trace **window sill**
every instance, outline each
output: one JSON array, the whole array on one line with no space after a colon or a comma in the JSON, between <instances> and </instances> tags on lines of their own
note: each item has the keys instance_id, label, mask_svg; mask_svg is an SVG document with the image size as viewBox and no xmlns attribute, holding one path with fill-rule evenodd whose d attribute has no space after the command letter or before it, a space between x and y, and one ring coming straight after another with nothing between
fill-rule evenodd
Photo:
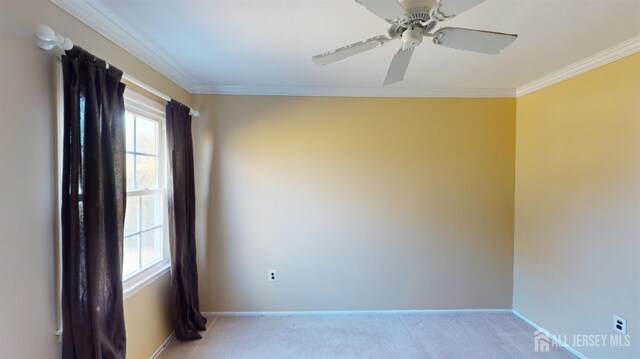
<instances>
[{"instance_id":1,"label":"window sill","mask_svg":"<svg viewBox=\"0 0 640 359\"><path fill-rule=\"evenodd\" d=\"M132 296L136 293L163 276L165 274L169 272L171 267L170 263L166 263L156 268L153 268L123 282L123 298L126 299Z\"/></svg>"}]
</instances>

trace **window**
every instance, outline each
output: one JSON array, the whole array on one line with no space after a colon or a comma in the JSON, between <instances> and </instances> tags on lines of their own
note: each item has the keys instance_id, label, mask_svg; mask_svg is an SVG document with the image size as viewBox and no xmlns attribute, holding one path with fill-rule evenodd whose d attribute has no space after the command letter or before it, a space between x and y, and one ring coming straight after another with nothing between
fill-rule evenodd
<instances>
[{"instance_id":1,"label":"window","mask_svg":"<svg viewBox=\"0 0 640 359\"><path fill-rule=\"evenodd\" d=\"M128 292L167 270L169 262L167 218L166 173L166 165L165 112L162 106L142 96L127 90L125 94L125 117L127 196L127 204L125 218L123 252L123 277L125 292Z\"/></svg>"}]
</instances>

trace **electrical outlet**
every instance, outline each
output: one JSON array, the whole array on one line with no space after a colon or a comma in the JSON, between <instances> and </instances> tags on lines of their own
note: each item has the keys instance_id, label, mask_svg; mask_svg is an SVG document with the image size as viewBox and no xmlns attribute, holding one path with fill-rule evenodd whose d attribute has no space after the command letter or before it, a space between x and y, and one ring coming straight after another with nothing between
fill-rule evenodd
<instances>
[{"instance_id":1,"label":"electrical outlet","mask_svg":"<svg viewBox=\"0 0 640 359\"><path fill-rule=\"evenodd\" d=\"M271 281L276 281L277 277L277 271L275 270L269 270L269 275L268 280Z\"/></svg>"},{"instance_id":2,"label":"electrical outlet","mask_svg":"<svg viewBox=\"0 0 640 359\"><path fill-rule=\"evenodd\" d=\"M627 331L627 321L623 318L620 317L614 314L613 319L613 329L618 332L626 335Z\"/></svg>"}]
</instances>

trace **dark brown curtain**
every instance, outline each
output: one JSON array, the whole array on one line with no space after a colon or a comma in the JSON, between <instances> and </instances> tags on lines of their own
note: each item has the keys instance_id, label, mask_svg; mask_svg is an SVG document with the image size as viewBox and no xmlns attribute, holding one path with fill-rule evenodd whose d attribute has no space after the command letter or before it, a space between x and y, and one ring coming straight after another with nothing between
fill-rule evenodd
<instances>
[{"instance_id":1,"label":"dark brown curtain","mask_svg":"<svg viewBox=\"0 0 640 359\"><path fill-rule=\"evenodd\" d=\"M123 307L122 284L122 250L124 217L126 202L124 111L123 93L125 86L120 81L123 72L113 67L107 69L104 61L97 58L77 46L62 56L64 91L64 115L62 205L62 260L63 264L62 293L63 335L62 355L64 359L111 358L124 358L126 344Z\"/></svg>"},{"instance_id":2,"label":"dark brown curtain","mask_svg":"<svg viewBox=\"0 0 640 359\"><path fill-rule=\"evenodd\" d=\"M199 332L206 330L206 318L199 312L198 279L196 261L195 222L195 197L193 149L189 108L172 99L166 106L166 117L169 165L169 219L172 275L172 317L176 338L183 340L201 339Z\"/></svg>"}]
</instances>

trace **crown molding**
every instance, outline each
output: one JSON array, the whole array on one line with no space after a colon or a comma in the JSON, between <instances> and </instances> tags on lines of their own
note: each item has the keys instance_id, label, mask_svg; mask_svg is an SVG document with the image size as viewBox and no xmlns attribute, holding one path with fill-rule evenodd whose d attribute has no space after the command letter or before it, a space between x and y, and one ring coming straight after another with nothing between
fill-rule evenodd
<instances>
[{"instance_id":1,"label":"crown molding","mask_svg":"<svg viewBox=\"0 0 640 359\"><path fill-rule=\"evenodd\" d=\"M516 93L517 97L523 96L560 82L588 71L607 64L640 51L640 36L636 36L610 48L566 67L548 74L538 79L517 88Z\"/></svg>"},{"instance_id":2,"label":"crown molding","mask_svg":"<svg viewBox=\"0 0 640 359\"><path fill-rule=\"evenodd\" d=\"M245 86L195 86L194 89L196 94L241 95L272 96L308 96L331 97L398 97L419 98L423 97L448 98L515 98L515 89L508 88L504 89L488 88L417 88L395 87L314 87L310 86L298 87L282 87L276 86L272 87L268 86L263 87Z\"/></svg>"},{"instance_id":3,"label":"crown molding","mask_svg":"<svg viewBox=\"0 0 640 359\"><path fill-rule=\"evenodd\" d=\"M187 91L193 94L259 95L282 96L320 96L343 97L439 97L462 98L515 98L515 88L427 88L379 87L320 87L308 86L292 87L270 86L263 87L255 86L220 86L198 85L191 79L179 70L177 65L169 63L158 53L129 33L126 28L120 26L111 20L102 12L86 0L50 0L56 5L145 63Z\"/></svg>"},{"instance_id":4,"label":"crown molding","mask_svg":"<svg viewBox=\"0 0 640 359\"><path fill-rule=\"evenodd\" d=\"M417 97L480 98L510 98L523 96L640 51L640 35L592 56L544 76L517 88L418 88L396 87L325 87L303 86L298 87L266 86L231 86L199 85L177 68L178 66L167 61L158 53L132 35L124 28L118 25L86 0L50 0L56 5L145 63L190 93L195 94L292 96L368 97Z\"/></svg>"},{"instance_id":5,"label":"crown molding","mask_svg":"<svg viewBox=\"0 0 640 359\"><path fill-rule=\"evenodd\" d=\"M188 92L193 93L192 81L172 64L163 59L164 58L137 39L124 29L111 20L99 10L85 0L50 0L56 5L123 49L142 61L161 74Z\"/></svg>"}]
</instances>

